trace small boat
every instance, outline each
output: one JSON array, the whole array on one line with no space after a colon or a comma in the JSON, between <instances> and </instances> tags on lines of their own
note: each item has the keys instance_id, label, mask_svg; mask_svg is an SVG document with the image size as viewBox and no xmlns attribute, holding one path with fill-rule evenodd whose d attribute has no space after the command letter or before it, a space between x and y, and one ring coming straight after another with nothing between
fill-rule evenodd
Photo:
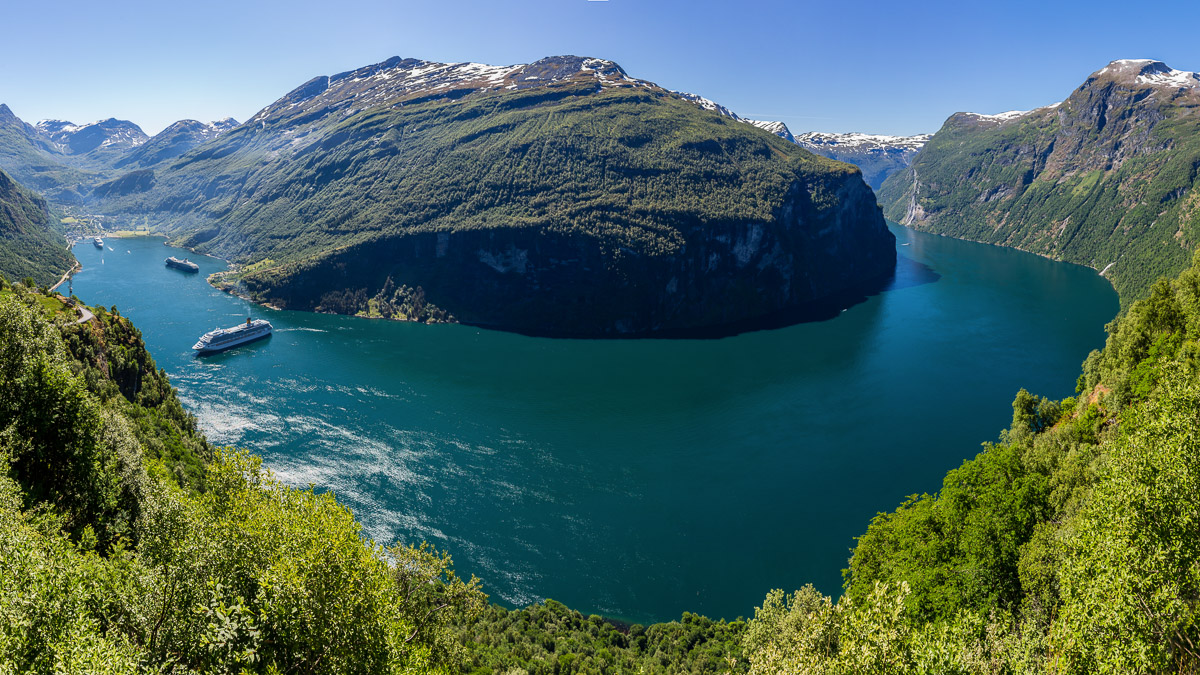
<instances>
[{"instance_id":1,"label":"small boat","mask_svg":"<svg viewBox=\"0 0 1200 675\"><path fill-rule=\"evenodd\" d=\"M186 258L181 260L173 256L172 256L165 259L166 266L189 272L199 272L199 267L196 263L192 262Z\"/></svg>"},{"instance_id":2,"label":"small boat","mask_svg":"<svg viewBox=\"0 0 1200 675\"><path fill-rule=\"evenodd\" d=\"M95 247L102 250L104 247L104 241L99 235L93 238L93 243Z\"/></svg>"},{"instance_id":3,"label":"small boat","mask_svg":"<svg viewBox=\"0 0 1200 675\"><path fill-rule=\"evenodd\" d=\"M213 330L203 335L193 347L197 354L203 354L221 351L242 344L269 336L272 332L273 328L271 324L264 320L254 320L247 318L246 323L229 328Z\"/></svg>"}]
</instances>

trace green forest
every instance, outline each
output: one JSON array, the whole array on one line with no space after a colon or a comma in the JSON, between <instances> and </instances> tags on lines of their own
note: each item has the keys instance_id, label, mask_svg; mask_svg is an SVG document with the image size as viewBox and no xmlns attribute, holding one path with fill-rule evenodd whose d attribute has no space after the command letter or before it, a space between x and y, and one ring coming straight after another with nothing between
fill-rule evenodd
<instances>
[{"instance_id":1,"label":"green forest","mask_svg":"<svg viewBox=\"0 0 1200 675\"><path fill-rule=\"evenodd\" d=\"M47 202L39 196L23 188L4 172L0 170L0 272L12 279L23 279L30 276L38 285L47 286L54 284L76 262L67 248L67 241L51 227Z\"/></svg>"},{"instance_id":2,"label":"green forest","mask_svg":"<svg viewBox=\"0 0 1200 675\"><path fill-rule=\"evenodd\" d=\"M210 447L150 357L135 327L114 308L97 308L95 321L79 324L66 304L19 283L0 290L0 603L0 672L92 672L795 673L989 673L1196 672L1200 667L1200 439L1200 255L1180 277L1161 281L1108 326L1107 344L1084 362L1075 397L1055 401L1018 391L1009 430L949 474L938 494L914 495L867 525L849 560L842 597L830 598L811 588L770 591L749 620L724 621L686 614L677 621L641 627L581 614L551 600L518 610L487 603L477 580L456 577L449 554L422 544L374 543L331 493L285 486L249 451Z\"/></svg>"}]
</instances>

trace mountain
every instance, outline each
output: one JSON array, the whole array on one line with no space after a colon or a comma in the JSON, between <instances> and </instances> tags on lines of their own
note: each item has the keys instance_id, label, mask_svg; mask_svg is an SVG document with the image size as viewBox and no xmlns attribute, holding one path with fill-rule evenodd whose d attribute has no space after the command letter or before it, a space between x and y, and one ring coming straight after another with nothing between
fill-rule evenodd
<instances>
[{"instance_id":1,"label":"mountain","mask_svg":"<svg viewBox=\"0 0 1200 675\"><path fill-rule=\"evenodd\" d=\"M110 118L82 125L60 120L42 120L35 125L36 130L50 141L62 154L73 155L83 155L103 148L126 149L136 147L146 142L149 137L134 123L124 120Z\"/></svg>"},{"instance_id":2,"label":"mountain","mask_svg":"<svg viewBox=\"0 0 1200 675\"><path fill-rule=\"evenodd\" d=\"M860 173L657 86L631 77L612 61L563 55L517 66L436 63L398 57L350 72L314 78L256 114L245 124L155 170L153 180L132 180L98 206L110 214L140 217L150 213L184 245L254 266L241 273L238 291L281 307L366 314L416 288L429 303L467 323L532 333L591 336L705 332L772 321L822 302L864 292L894 268L894 242Z\"/></svg>"},{"instance_id":3,"label":"mountain","mask_svg":"<svg viewBox=\"0 0 1200 675\"><path fill-rule=\"evenodd\" d=\"M76 262L67 248L65 239L53 230L45 200L23 188L4 172L0 171L0 273L11 280L21 280L31 276L38 285L51 285Z\"/></svg>"},{"instance_id":4,"label":"mountain","mask_svg":"<svg viewBox=\"0 0 1200 675\"><path fill-rule=\"evenodd\" d=\"M850 133L839 134L831 133L808 132L795 137L796 143L814 153L858 166L863 172L865 181L877 191L885 179L893 173L909 166L919 150L928 142L933 135L897 136Z\"/></svg>"},{"instance_id":5,"label":"mountain","mask_svg":"<svg viewBox=\"0 0 1200 675\"><path fill-rule=\"evenodd\" d=\"M21 184L49 196L62 203L76 203L82 201L83 195L74 187L89 182L88 174L66 165L56 156L49 140L34 127L19 119L6 104L0 104L0 170L6 171Z\"/></svg>"},{"instance_id":6,"label":"mountain","mask_svg":"<svg viewBox=\"0 0 1200 675\"><path fill-rule=\"evenodd\" d=\"M708 109L716 109L720 113L767 131L796 144L815 154L858 166L863 172L864 180L876 191L891 173L908 166L916 154L930 138L930 134L910 136L894 136L857 133L833 133L807 132L796 137L782 121L767 121L742 118L718 105L700 97L695 97L697 104Z\"/></svg>"},{"instance_id":7,"label":"mountain","mask_svg":"<svg viewBox=\"0 0 1200 675\"><path fill-rule=\"evenodd\" d=\"M887 216L917 229L1027 250L1058 259L1092 266L1110 279L1125 304L1144 295L1155 279L1182 271L1200 239L1200 189L1196 188L1200 151L1200 74L1172 69L1154 60L1118 60L1095 72L1062 102L1030 111L1012 111L996 115L957 113L951 116L906 169L891 176L878 193Z\"/></svg>"},{"instance_id":8,"label":"mountain","mask_svg":"<svg viewBox=\"0 0 1200 675\"><path fill-rule=\"evenodd\" d=\"M106 168L110 166L128 151L145 143L149 138L139 126L129 121L110 118L79 126L62 120L43 120L35 125L35 130L45 141L44 146L52 153L61 157L62 163L81 168Z\"/></svg>"},{"instance_id":9,"label":"mountain","mask_svg":"<svg viewBox=\"0 0 1200 675\"><path fill-rule=\"evenodd\" d=\"M134 146L132 150L113 163L114 168L122 169L151 167L182 155L192 149L225 133L238 126L238 122L231 117L210 123L206 123L193 120L183 120L176 122L140 145Z\"/></svg>"}]
</instances>

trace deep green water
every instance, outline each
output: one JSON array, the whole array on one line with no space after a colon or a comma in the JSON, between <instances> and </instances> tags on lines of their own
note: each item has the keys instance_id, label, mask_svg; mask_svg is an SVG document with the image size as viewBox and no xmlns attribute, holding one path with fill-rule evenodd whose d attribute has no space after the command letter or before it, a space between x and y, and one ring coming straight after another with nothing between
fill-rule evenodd
<instances>
[{"instance_id":1,"label":"deep green water","mask_svg":"<svg viewBox=\"0 0 1200 675\"><path fill-rule=\"evenodd\" d=\"M1071 395L1083 358L1104 343L1103 325L1118 312L1116 294L1094 271L1006 249L895 229L901 259L894 287L828 320L716 340L583 341L533 338L460 326L428 326L262 309L210 288L203 277L224 267L220 261L199 257L200 276L164 268L163 257L186 254L152 239L112 239L104 252L82 243L74 251L84 266L72 288L87 303L114 306L137 323L155 357L213 442L250 447L289 483L329 488L354 509L370 535L383 542L427 539L452 552L459 572L478 574L494 600L518 606L549 596L582 611L642 621L677 618L685 610L716 616L749 616L768 590L812 584L836 594L850 548L876 511L891 510L908 494L937 490L944 472L975 454L1011 420L1011 400L1019 386L1053 398ZM195 358L189 348L203 331L243 321L248 312L275 324L273 337L213 357Z\"/></svg>"}]
</instances>

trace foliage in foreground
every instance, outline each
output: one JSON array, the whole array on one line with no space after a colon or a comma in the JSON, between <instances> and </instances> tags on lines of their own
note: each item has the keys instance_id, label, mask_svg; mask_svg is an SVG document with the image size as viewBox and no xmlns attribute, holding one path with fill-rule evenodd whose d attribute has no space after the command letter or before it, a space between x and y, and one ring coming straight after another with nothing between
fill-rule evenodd
<instances>
[{"instance_id":1,"label":"foliage in foreground","mask_svg":"<svg viewBox=\"0 0 1200 675\"><path fill-rule=\"evenodd\" d=\"M1089 355L1074 398L1055 402L1021 391L1014 402L1013 426L975 458L948 474L938 495L913 495L893 513L879 514L858 542L846 573L846 593L837 603L808 587L791 595L772 592L749 624L743 647L753 673L815 672L1062 673L1200 672L1200 363L1200 256L1175 281L1159 281L1147 297L1110 325L1106 348Z\"/></svg>"},{"instance_id":2,"label":"foliage in foreground","mask_svg":"<svg viewBox=\"0 0 1200 675\"><path fill-rule=\"evenodd\" d=\"M38 303L10 293L0 298L0 584L0 672L312 672L353 673L450 671L463 652L448 626L452 618L471 617L483 608L476 581L462 582L449 570L450 558L423 547L382 548L362 538L360 524L331 494L290 488L277 481L253 456L238 452L220 452L204 466L203 491L173 481L163 459L145 452L124 409L125 397L103 400L89 389L84 373L76 375L59 331L47 322ZM105 357L110 365L120 362L110 350Z\"/></svg>"}]
</instances>

